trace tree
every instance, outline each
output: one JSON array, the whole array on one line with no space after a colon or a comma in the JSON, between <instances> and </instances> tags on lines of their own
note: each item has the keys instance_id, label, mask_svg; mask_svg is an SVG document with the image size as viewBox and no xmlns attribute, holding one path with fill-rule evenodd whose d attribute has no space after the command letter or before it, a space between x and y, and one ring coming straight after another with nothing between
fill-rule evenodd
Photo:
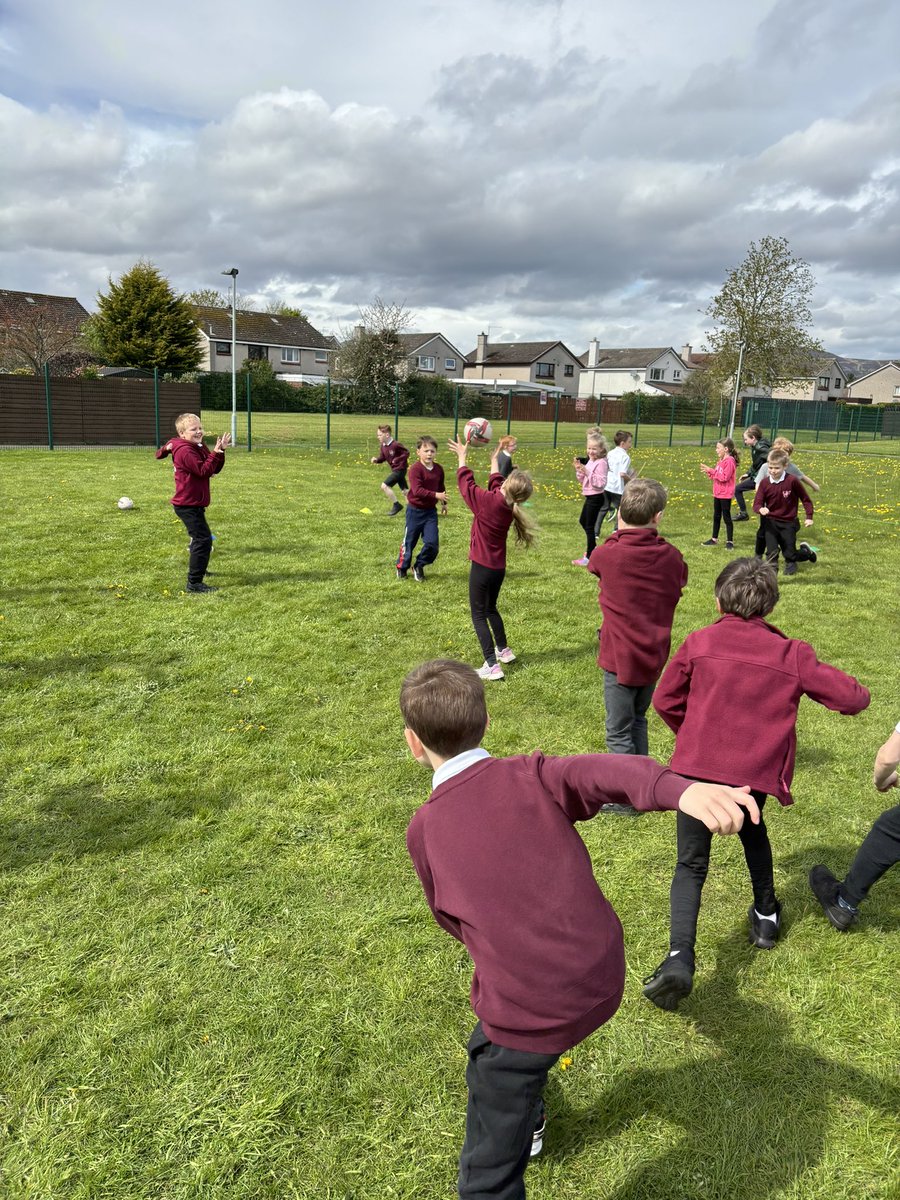
<instances>
[{"instance_id":1,"label":"tree","mask_svg":"<svg viewBox=\"0 0 900 1200\"><path fill-rule=\"evenodd\" d=\"M759 243L751 242L743 262L729 272L720 291L704 312L716 325L707 335L707 348L715 357L709 369L711 384L725 388L737 375L741 341L745 344L740 378L763 388L770 388L780 381L809 375L821 346L808 332L812 322L810 303L815 281L808 263L791 254L787 238L766 236Z\"/></svg>"},{"instance_id":2,"label":"tree","mask_svg":"<svg viewBox=\"0 0 900 1200\"><path fill-rule=\"evenodd\" d=\"M270 300L265 306L264 312L271 315L295 318L306 319L306 315L304 311L298 307L290 305L283 301L279 300Z\"/></svg>"},{"instance_id":3,"label":"tree","mask_svg":"<svg viewBox=\"0 0 900 1200\"><path fill-rule=\"evenodd\" d=\"M336 357L335 372L338 377L348 380L362 390L379 406L387 405L398 378L398 369L406 355L399 335L413 322L413 315L401 304L387 302L377 296L368 307L360 310L360 321L351 334L343 339Z\"/></svg>"},{"instance_id":4,"label":"tree","mask_svg":"<svg viewBox=\"0 0 900 1200\"><path fill-rule=\"evenodd\" d=\"M82 340L80 327L73 322L61 319L59 313L42 305L35 305L17 316L15 321L0 326L0 368L16 371L26 370L31 373L40 374L46 364L52 364L56 370L68 373L91 360Z\"/></svg>"},{"instance_id":5,"label":"tree","mask_svg":"<svg viewBox=\"0 0 900 1200\"><path fill-rule=\"evenodd\" d=\"M271 315L306 319L306 315L302 309L277 299L268 301L263 309L260 309L238 291L236 298L236 311L253 312L262 311ZM193 290L185 294L184 299L194 306L231 310L232 299L231 290L223 291L208 287Z\"/></svg>"},{"instance_id":6,"label":"tree","mask_svg":"<svg viewBox=\"0 0 900 1200\"><path fill-rule=\"evenodd\" d=\"M197 368L202 358L198 334L191 307L187 300L175 293L168 281L153 264L140 259L117 283L110 278L108 295L98 294L98 311L87 324L87 335L94 349L107 364L135 366L150 370L154 368L177 374Z\"/></svg>"}]
</instances>

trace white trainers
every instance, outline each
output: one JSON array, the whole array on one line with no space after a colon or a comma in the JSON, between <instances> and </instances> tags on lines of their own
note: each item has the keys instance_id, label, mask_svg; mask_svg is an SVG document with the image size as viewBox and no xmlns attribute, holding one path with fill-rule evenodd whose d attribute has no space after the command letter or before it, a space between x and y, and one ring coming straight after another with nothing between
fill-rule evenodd
<instances>
[{"instance_id":1,"label":"white trainers","mask_svg":"<svg viewBox=\"0 0 900 1200\"><path fill-rule=\"evenodd\" d=\"M516 661L516 656L514 653L509 647L506 647L497 651L497 658L500 663L506 664Z\"/></svg>"},{"instance_id":2,"label":"white trainers","mask_svg":"<svg viewBox=\"0 0 900 1200\"><path fill-rule=\"evenodd\" d=\"M588 564L589 560L586 556L582 556L572 560L571 559L572 565L586 567Z\"/></svg>"},{"instance_id":3,"label":"white trainers","mask_svg":"<svg viewBox=\"0 0 900 1200\"><path fill-rule=\"evenodd\" d=\"M505 678L504 673L499 663L496 663L492 666L485 662L477 671L478 676L483 680L500 680Z\"/></svg>"}]
</instances>

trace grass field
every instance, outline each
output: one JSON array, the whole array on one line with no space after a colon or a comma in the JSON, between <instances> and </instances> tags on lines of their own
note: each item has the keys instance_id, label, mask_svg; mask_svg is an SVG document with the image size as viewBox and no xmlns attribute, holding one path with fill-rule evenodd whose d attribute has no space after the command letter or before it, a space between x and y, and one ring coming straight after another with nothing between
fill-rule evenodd
<instances>
[{"instance_id":1,"label":"grass field","mask_svg":"<svg viewBox=\"0 0 900 1200\"><path fill-rule=\"evenodd\" d=\"M430 779L406 754L396 696L409 667L439 654L480 663L466 601L468 514L458 499L441 525L441 556L423 586L392 578L401 525L385 518L368 419L346 422L330 456L312 448L234 452L213 484L214 596L184 594L185 534L167 506L172 470L147 452L2 452L0 462L4 523L0 612L0 897L5 935L0 963L0 1194L16 1199L438 1200L452 1195L464 1110L464 1044L471 1026L466 953L433 923L405 851L404 830ZM786 933L773 953L754 952L745 939L748 886L737 840L719 841L702 908L696 992L673 1016L642 999L639 984L663 954L675 831L671 815L598 819L582 827L599 878L625 924L629 976L622 1011L552 1074L545 1155L527 1172L531 1200L826 1200L900 1195L897 963L900 959L900 869L881 881L850 936L831 931L805 885L808 866L824 860L840 872L887 799L871 789L872 756L900 716L896 650L900 459L812 450L801 445L796 458L821 485L814 530L822 559L785 581L774 622L871 687L872 707L852 720L803 701L794 807L769 816ZM491 752L577 753L602 749L602 689L594 659L598 618L595 581L568 561L582 549L569 431L566 445L519 453L539 483L532 510L544 531L536 551L512 554L502 607L518 661L489 693ZM713 617L712 584L728 553L703 549L712 507L697 448L637 447L635 465L671 489L663 532L685 552L691 577L676 619L674 643ZM654 717L650 750L664 761L672 739ZM752 552L753 524L737 525L738 551ZM123 493L136 500L132 513L114 507Z\"/></svg>"}]
</instances>

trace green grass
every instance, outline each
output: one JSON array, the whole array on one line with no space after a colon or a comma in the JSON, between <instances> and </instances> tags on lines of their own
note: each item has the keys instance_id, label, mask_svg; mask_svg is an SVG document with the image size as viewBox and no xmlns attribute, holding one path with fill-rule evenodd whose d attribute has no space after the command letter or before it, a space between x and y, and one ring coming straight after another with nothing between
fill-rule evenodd
<instances>
[{"instance_id":1,"label":"green grass","mask_svg":"<svg viewBox=\"0 0 900 1200\"><path fill-rule=\"evenodd\" d=\"M464 1111L464 1043L471 1025L466 954L432 922L406 854L403 832L430 779L407 755L395 697L406 669L437 654L480 662L466 604L468 516L459 500L441 525L442 554L423 587L392 579L401 525L385 518L368 419L347 422L331 456L315 449L235 452L213 484L214 597L184 595L185 535L168 508L172 469L142 452L4 452L0 458L4 524L0 613L0 897L5 935L0 963L0 1194L14 1198L437 1200L452 1194ZM900 948L900 870L873 890L859 929L844 937L829 929L805 885L807 867L822 860L841 870L886 800L870 788L871 757L900 715L895 653L900 465L895 458L815 455L804 447L799 461L822 485L814 530L822 561L784 582L774 621L872 688L871 709L852 720L803 702L794 808L771 812L777 884L785 906L785 940L769 955L746 944L748 886L738 844L719 841L701 915L697 991L675 1017L641 999L640 982L666 949L667 890L674 859L673 818L599 819L582 827L600 879L625 925L629 980L621 1013L554 1074L547 1093L552 1122L543 1157L527 1174L532 1200L894 1197L898 1194L897 965ZM544 532L535 552L513 554L502 607L519 661L489 694L491 752L575 753L602 749L603 699L595 661L596 583L568 562L581 549L577 489L569 463L581 430L556 452L532 442L518 455L540 484L532 506ZM692 577L676 618L674 641L713 618L712 582L727 553L702 549L712 509L698 449L637 448L634 464L671 488L663 531L685 551ZM664 760L672 740L654 717L650 749ZM739 525L738 549L751 551L753 526ZM114 507L123 493L137 502L129 514Z\"/></svg>"}]
</instances>

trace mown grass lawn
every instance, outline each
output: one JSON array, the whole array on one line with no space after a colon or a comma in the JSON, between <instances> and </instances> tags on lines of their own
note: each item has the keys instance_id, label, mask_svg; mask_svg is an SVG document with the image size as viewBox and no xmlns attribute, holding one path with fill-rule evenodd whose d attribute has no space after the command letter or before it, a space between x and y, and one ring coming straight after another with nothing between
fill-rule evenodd
<instances>
[{"instance_id":1,"label":"mown grass lawn","mask_svg":"<svg viewBox=\"0 0 900 1200\"><path fill-rule=\"evenodd\" d=\"M368 418L349 424L334 450L265 448L264 417L256 452L234 452L213 484L214 596L184 594L185 535L168 508L172 471L147 452L2 452L0 464L4 518L0 605L0 885L4 934L0 967L0 1193L10 1197L433 1200L454 1195L455 1161L464 1121L464 1043L471 1025L466 954L432 922L406 854L403 830L430 783L406 752L396 698L403 673L429 656L480 662L466 604L468 514L459 500L441 525L442 554L423 587L392 578L401 525L385 518ZM671 815L597 820L583 827L599 878L625 924L629 978L621 1013L551 1078L546 1153L527 1173L534 1200L893 1197L900 1193L897 964L900 959L900 870L874 889L858 929L844 937L827 926L804 881L810 864L824 860L840 872L887 798L871 790L871 757L900 716L896 650L900 460L864 454L838 455L801 446L796 457L822 485L814 530L822 560L784 583L775 622L872 688L871 709L850 720L803 702L795 806L769 818L785 915L785 940L769 955L751 950L744 930L749 894L739 845L720 841L703 901L696 992L674 1017L643 1000L639 983L663 954L675 829ZM491 752L590 752L603 748L595 581L568 563L582 547L569 429L556 450L534 445L519 456L540 485L532 506L544 533L536 551L513 555L502 606L518 661L489 693ZM703 549L712 507L697 448L638 447L634 464L671 488L663 530L687 556L692 577L676 618L675 641L713 617L712 582L727 553ZM650 749L664 760L672 740L654 717ZM752 553L753 525L737 526L738 550ZM115 508L121 494L136 500L132 513Z\"/></svg>"}]
</instances>

